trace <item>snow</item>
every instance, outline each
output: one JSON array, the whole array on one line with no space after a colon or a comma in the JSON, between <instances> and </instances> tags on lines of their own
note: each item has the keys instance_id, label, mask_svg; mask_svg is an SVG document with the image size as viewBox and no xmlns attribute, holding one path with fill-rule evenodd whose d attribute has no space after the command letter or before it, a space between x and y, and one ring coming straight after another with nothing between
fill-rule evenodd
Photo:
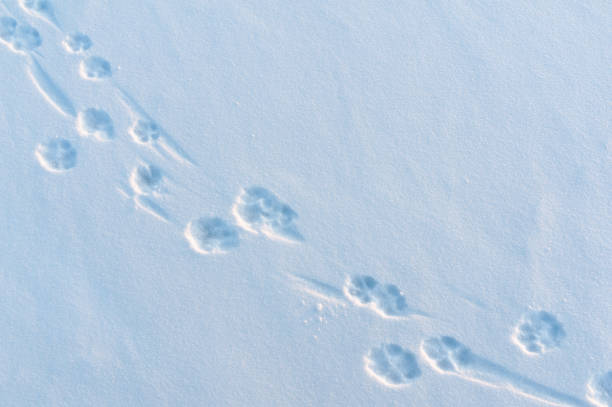
<instances>
[{"instance_id":1,"label":"snow","mask_svg":"<svg viewBox=\"0 0 612 407\"><path fill-rule=\"evenodd\" d=\"M0 0L0 235L0 404L8 406L74 405L347 406L469 406L610 405L609 378L612 367L612 108L612 3L594 0L585 2L371 1L284 2L271 0L153 1Z\"/></svg>"}]
</instances>

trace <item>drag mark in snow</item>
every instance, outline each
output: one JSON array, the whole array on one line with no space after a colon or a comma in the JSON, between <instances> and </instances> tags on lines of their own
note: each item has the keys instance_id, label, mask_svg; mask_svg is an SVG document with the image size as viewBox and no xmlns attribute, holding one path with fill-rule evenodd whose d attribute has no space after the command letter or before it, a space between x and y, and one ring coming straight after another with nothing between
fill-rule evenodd
<instances>
[{"instance_id":1,"label":"drag mark in snow","mask_svg":"<svg viewBox=\"0 0 612 407\"><path fill-rule=\"evenodd\" d=\"M149 197L140 195L135 195L134 200L135 206L161 221L165 222L169 222L169 217L166 211L156 202Z\"/></svg>"},{"instance_id":2,"label":"drag mark in snow","mask_svg":"<svg viewBox=\"0 0 612 407\"><path fill-rule=\"evenodd\" d=\"M530 355L540 355L560 346L561 342L565 338L566 334L561 323L557 320L555 316L545 311L534 311L524 315L513 331L512 339L516 345L520 347L523 352Z\"/></svg>"},{"instance_id":3,"label":"drag mark in snow","mask_svg":"<svg viewBox=\"0 0 612 407\"><path fill-rule=\"evenodd\" d=\"M290 274L289 276L293 281L298 289L310 295L332 302L344 305L349 305L341 290L333 286L315 279L308 277Z\"/></svg>"},{"instance_id":4,"label":"drag mark in snow","mask_svg":"<svg viewBox=\"0 0 612 407\"><path fill-rule=\"evenodd\" d=\"M63 115L71 117L75 117L76 113L72 102L69 97L65 94L42 67L34 56L30 56L27 70L31 80L47 102L55 109Z\"/></svg>"},{"instance_id":5,"label":"drag mark in snow","mask_svg":"<svg viewBox=\"0 0 612 407\"><path fill-rule=\"evenodd\" d=\"M533 381L517 373L511 371L472 352L469 348L452 337L443 336L430 338L423 341L421 345L421 353L432 368L438 373L454 375L473 382L498 388L505 388L515 393L553 405L584 407L590 406L587 402L572 396L563 393Z\"/></svg>"},{"instance_id":6,"label":"drag mark in snow","mask_svg":"<svg viewBox=\"0 0 612 407\"><path fill-rule=\"evenodd\" d=\"M270 238L276 240L293 243L305 240L298 230L295 221L299 215L287 204L282 201L272 192L262 187L251 187L242 190L241 194L237 198L232 210L234 216L239 226L248 231L255 234L261 233Z\"/></svg>"},{"instance_id":7,"label":"drag mark in snow","mask_svg":"<svg viewBox=\"0 0 612 407\"><path fill-rule=\"evenodd\" d=\"M41 166L46 170L50 172L57 173L65 172L76 166L77 151L68 140L61 138L56 138L43 143L38 144L35 150L35 154Z\"/></svg>"},{"instance_id":8,"label":"drag mark in snow","mask_svg":"<svg viewBox=\"0 0 612 407\"><path fill-rule=\"evenodd\" d=\"M372 348L364 358L365 362L365 370L375 379L387 387L398 388L406 387L421 375L421 371L419 367L415 356L413 353L397 344L382 344L381 346Z\"/></svg>"}]
</instances>

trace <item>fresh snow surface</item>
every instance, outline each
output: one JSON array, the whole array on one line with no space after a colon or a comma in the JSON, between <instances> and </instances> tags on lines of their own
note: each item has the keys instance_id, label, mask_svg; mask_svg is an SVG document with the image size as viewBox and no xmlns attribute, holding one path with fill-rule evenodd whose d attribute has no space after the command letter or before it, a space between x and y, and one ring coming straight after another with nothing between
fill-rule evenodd
<instances>
[{"instance_id":1,"label":"fresh snow surface","mask_svg":"<svg viewBox=\"0 0 612 407\"><path fill-rule=\"evenodd\" d=\"M546 406L612 406L612 4L609 0L511 1L445 0L433 1L125 0L0 0L0 358L0 406Z\"/></svg>"}]
</instances>

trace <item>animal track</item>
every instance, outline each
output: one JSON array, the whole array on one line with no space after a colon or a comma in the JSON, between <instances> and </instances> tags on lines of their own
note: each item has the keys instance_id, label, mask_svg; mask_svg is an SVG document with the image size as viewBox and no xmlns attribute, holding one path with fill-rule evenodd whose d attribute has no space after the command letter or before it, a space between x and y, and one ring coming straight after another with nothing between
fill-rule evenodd
<instances>
[{"instance_id":1,"label":"animal track","mask_svg":"<svg viewBox=\"0 0 612 407\"><path fill-rule=\"evenodd\" d=\"M129 131L134 141L139 144L147 145L151 145L155 143L160 138L161 134L161 130L159 126L154 122L149 120L143 119L139 119L134 122L133 126L129 130Z\"/></svg>"},{"instance_id":2,"label":"animal track","mask_svg":"<svg viewBox=\"0 0 612 407\"><path fill-rule=\"evenodd\" d=\"M600 407L612 407L612 370L602 374L592 377L587 386L587 399L597 406Z\"/></svg>"},{"instance_id":3,"label":"animal track","mask_svg":"<svg viewBox=\"0 0 612 407\"><path fill-rule=\"evenodd\" d=\"M158 219L165 222L169 221L168 213L156 202L154 198L159 197L164 190L164 177L161 170L152 164L142 163L134 168L130 174L129 179L129 187L119 187L118 190L125 198L132 199L136 207L144 211Z\"/></svg>"},{"instance_id":4,"label":"animal track","mask_svg":"<svg viewBox=\"0 0 612 407\"><path fill-rule=\"evenodd\" d=\"M41 166L46 170L50 172L64 172L76 166L77 151L68 140L61 138L56 138L44 143L38 144L35 151L35 154Z\"/></svg>"},{"instance_id":5,"label":"animal track","mask_svg":"<svg viewBox=\"0 0 612 407\"><path fill-rule=\"evenodd\" d=\"M526 353L532 355L537 355L545 353L560 346L561 341L565 338L566 334L561 323L550 313L543 311L533 311L522 316L521 320L515 328L512 337L513 341Z\"/></svg>"},{"instance_id":6,"label":"animal track","mask_svg":"<svg viewBox=\"0 0 612 407\"><path fill-rule=\"evenodd\" d=\"M470 381L495 387L505 388L522 395L540 400L547 403L583 407L590 406L587 402L545 386L475 354L466 346L450 336L443 336L425 339L421 345L421 352L428 363L438 373L455 375Z\"/></svg>"},{"instance_id":7,"label":"animal track","mask_svg":"<svg viewBox=\"0 0 612 407\"><path fill-rule=\"evenodd\" d=\"M17 51L29 51L34 49L38 47L42 44L42 39L39 33L36 29L31 26L26 24L21 24L23 25L18 25L13 35L12 48Z\"/></svg>"},{"instance_id":8,"label":"animal track","mask_svg":"<svg viewBox=\"0 0 612 407\"><path fill-rule=\"evenodd\" d=\"M58 26L57 21L55 17L54 9L51 1L47 0L19 0L19 3L25 11L33 16L40 18L57 27Z\"/></svg>"},{"instance_id":9,"label":"animal track","mask_svg":"<svg viewBox=\"0 0 612 407\"><path fill-rule=\"evenodd\" d=\"M77 115L77 129L80 135L84 137L94 137L99 141L110 141L114 136L114 128L112 120L108 114L104 110L93 108L88 108Z\"/></svg>"},{"instance_id":10,"label":"animal track","mask_svg":"<svg viewBox=\"0 0 612 407\"><path fill-rule=\"evenodd\" d=\"M333 286L324 282L309 277L297 275L290 275L297 288L306 293L338 304L347 305L353 304L359 307L368 308L385 318L401 319L416 316L431 318L430 314L408 306L404 296L397 286L390 284L381 284L371 276L359 275L348 277L342 289Z\"/></svg>"},{"instance_id":11,"label":"animal track","mask_svg":"<svg viewBox=\"0 0 612 407\"><path fill-rule=\"evenodd\" d=\"M164 131L161 126L154 121L151 117L129 93L116 84L114 84L122 103L129 109L134 121L132 126L129 131L134 141L137 143L148 147L160 154L165 156L169 156L178 161L184 163L193 164L193 162L187 153L173 140L171 136Z\"/></svg>"},{"instance_id":12,"label":"animal track","mask_svg":"<svg viewBox=\"0 0 612 407\"><path fill-rule=\"evenodd\" d=\"M93 45L91 39L86 35L79 32L67 34L62 43L64 47L68 52L76 54L80 54L84 52L89 49Z\"/></svg>"},{"instance_id":13,"label":"animal track","mask_svg":"<svg viewBox=\"0 0 612 407\"><path fill-rule=\"evenodd\" d=\"M244 189L237 199L233 207L233 213L239 226L250 232L255 234L262 233L270 238L280 240L291 242L296 242L304 240L302 236L297 229L294 222L298 215L290 206L280 200L276 195L264 188L258 187L252 187Z\"/></svg>"},{"instance_id":14,"label":"animal track","mask_svg":"<svg viewBox=\"0 0 612 407\"><path fill-rule=\"evenodd\" d=\"M222 219L217 217L205 217L189 222L185 230L184 234L190 245L193 250L201 254L220 254L225 253L239 245L239 239L237 229Z\"/></svg>"},{"instance_id":15,"label":"animal track","mask_svg":"<svg viewBox=\"0 0 612 407\"><path fill-rule=\"evenodd\" d=\"M421 350L433 368L440 373L451 373L460 374L472 363L474 358L469 348L462 344L452 337L444 336L439 338L431 338L422 342Z\"/></svg>"},{"instance_id":16,"label":"animal track","mask_svg":"<svg viewBox=\"0 0 612 407\"><path fill-rule=\"evenodd\" d=\"M130 184L135 193L139 195L155 195L161 191L163 180L163 176L161 170L153 165L147 164L142 164L135 167L130 176Z\"/></svg>"},{"instance_id":17,"label":"animal track","mask_svg":"<svg viewBox=\"0 0 612 407\"><path fill-rule=\"evenodd\" d=\"M355 275L357 276L348 277L343 290L346 297L354 304L361 307L366 307L370 308L380 315L387 318L399 317L414 313L408 306L404 296L397 286L390 284L380 284L377 280L370 276L364 275Z\"/></svg>"},{"instance_id":18,"label":"animal track","mask_svg":"<svg viewBox=\"0 0 612 407\"><path fill-rule=\"evenodd\" d=\"M108 78L112 76L111 66L108 61L101 57L96 56L88 57L81 61L80 66L80 71L81 75L84 79L91 80L100 80Z\"/></svg>"},{"instance_id":19,"label":"animal track","mask_svg":"<svg viewBox=\"0 0 612 407\"><path fill-rule=\"evenodd\" d=\"M15 52L24 53L32 50L38 47L42 44L42 38L37 30L28 24L18 24L16 20L11 17L4 16L0 18L0 39Z\"/></svg>"},{"instance_id":20,"label":"animal track","mask_svg":"<svg viewBox=\"0 0 612 407\"><path fill-rule=\"evenodd\" d=\"M366 371L372 375L377 380L383 384L390 387L402 387L408 385L422 374L418 364L415 355L409 351L396 344L384 344L379 347L372 348L365 357Z\"/></svg>"},{"instance_id":21,"label":"animal track","mask_svg":"<svg viewBox=\"0 0 612 407\"><path fill-rule=\"evenodd\" d=\"M136 118L129 132L135 142L141 145L146 146L163 155L168 154L175 159L182 162L193 163L188 156L180 147L177 143L173 141L169 135L165 133L159 125L151 119L141 116ZM133 111L135 115L140 114Z\"/></svg>"}]
</instances>

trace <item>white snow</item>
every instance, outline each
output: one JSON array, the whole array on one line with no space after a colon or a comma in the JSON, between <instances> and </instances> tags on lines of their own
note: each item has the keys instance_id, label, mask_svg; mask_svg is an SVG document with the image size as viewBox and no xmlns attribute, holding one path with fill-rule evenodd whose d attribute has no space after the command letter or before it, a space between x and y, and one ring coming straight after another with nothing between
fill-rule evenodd
<instances>
[{"instance_id":1,"label":"white snow","mask_svg":"<svg viewBox=\"0 0 612 407\"><path fill-rule=\"evenodd\" d=\"M0 405L5 406L514 406L609 406L612 361L612 4L608 1L338 1L210 0L144 1L0 0L0 287Z\"/></svg>"}]
</instances>

